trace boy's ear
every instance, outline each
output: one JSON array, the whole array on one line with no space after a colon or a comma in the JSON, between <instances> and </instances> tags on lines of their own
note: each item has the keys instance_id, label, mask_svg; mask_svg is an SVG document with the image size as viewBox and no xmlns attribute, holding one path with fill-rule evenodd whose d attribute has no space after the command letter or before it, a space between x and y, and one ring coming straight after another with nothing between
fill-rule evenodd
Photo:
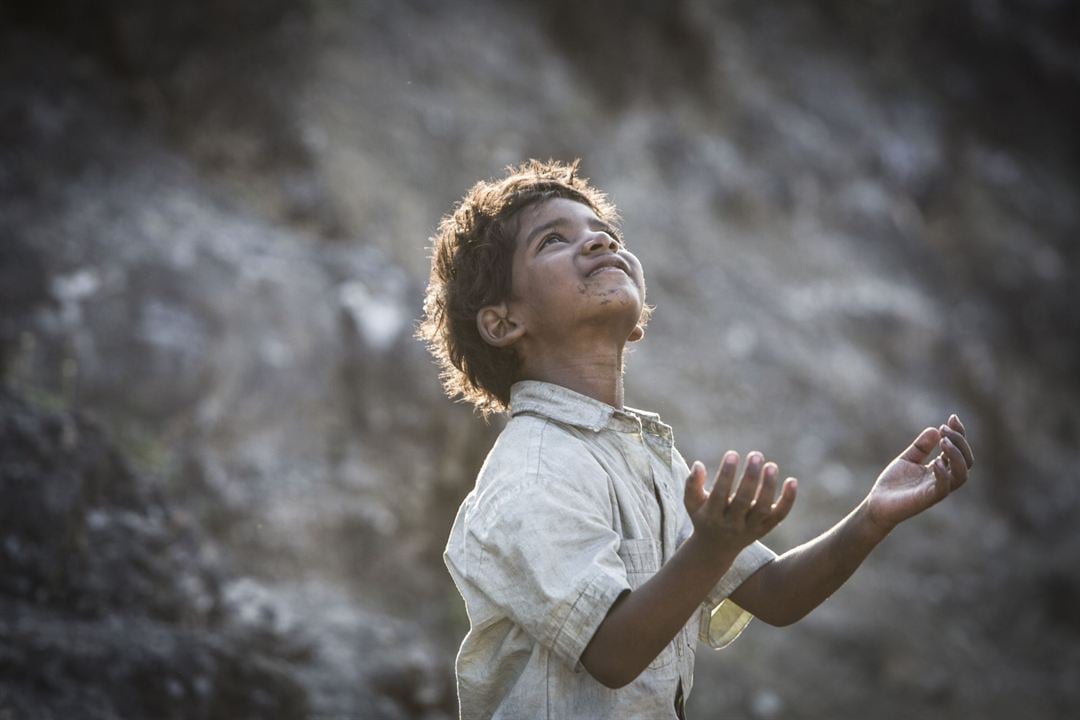
<instances>
[{"instance_id":1,"label":"boy's ear","mask_svg":"<svg viewBox=\"0 0 1080 720\"><path fill-rule=\"evenodd\" d=\"M628 342L635 342L639 341L645 337L645 332L643 328L639 323L631 332L627 339Z\"/></svg>"},{"instance_id":2,"label":"boy's ear","mask_svg":"<svg viewBox=\"0 0 1080 720\"><path fill-rule=\"evenodd\" d=\"M525 327L510 317L507 305L504 301L498 304L484 307L479 310L477 316L477 326L481 338L490 345L501 348L509 347L525 334Z\"/></svg>"}]
</instances>

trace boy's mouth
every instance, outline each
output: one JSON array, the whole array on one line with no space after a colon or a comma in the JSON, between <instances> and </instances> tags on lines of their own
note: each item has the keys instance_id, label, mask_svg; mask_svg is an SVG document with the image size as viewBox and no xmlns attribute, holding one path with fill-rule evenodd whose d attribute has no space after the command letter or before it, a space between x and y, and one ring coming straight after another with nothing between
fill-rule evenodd
<instances>
[{"instance_id":1,"label":"boy's mouth","mask_svg":"<svg viewBox=\"0 0 1080 720\"><path fill-rule=\"evenodd\" d=\"M592 277L607 270L615 270L620 271L630 277L630 269L625 260L615 255L611 255L599 261L595 267L587 273L586 277Z\"/></svg>"}]
</instances>

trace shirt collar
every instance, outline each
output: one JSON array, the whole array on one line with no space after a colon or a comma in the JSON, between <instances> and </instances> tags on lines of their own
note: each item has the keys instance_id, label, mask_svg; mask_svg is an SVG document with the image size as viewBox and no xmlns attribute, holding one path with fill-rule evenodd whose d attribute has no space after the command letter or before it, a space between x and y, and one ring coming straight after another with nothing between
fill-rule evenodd
<instances>
[{"instance_id":1,"label":"shirt collar","mask_svg":"<svg viewBox=\"0 0 1080 720\"><path fill-rule=\"evenodd\" d=\"M510 404L512 417L522 413L536 414L569 425L597 432L606 428L621 432L643 432L655 435L669 442L673 439L672 428L660 420L660 416L656 413L625 407L621 410L590 397L556 384L539 381L526 380L514 383L511 388Z\"/></svg>"}]
</instances>

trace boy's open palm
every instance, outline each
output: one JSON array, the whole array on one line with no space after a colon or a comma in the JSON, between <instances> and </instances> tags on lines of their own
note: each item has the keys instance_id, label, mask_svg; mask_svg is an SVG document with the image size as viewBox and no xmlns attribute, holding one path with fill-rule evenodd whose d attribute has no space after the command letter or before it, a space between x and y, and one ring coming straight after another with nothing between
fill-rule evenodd
<instances>
[{"instance_id":1,"label":"boy's open palm","mask_svg":"<svg viewBox=\"0 0 1080 720\"><path fill-rule=\"evenodd\" d=\"M749 453L744 472L737 488L732 493L739 457L735 451L728 451L723 459L711 492L705 490L706 469L702 463L695 462L686 483L684 502L694 527L694 532L718 552L736 553L765 535L784 519L794 503L796 491L796 479L788 478L782 485L779 498L774 502L778 484L778 470L775 463L765 463L761 454L756 452Z\"/></svg>"},{"instance_id":2,"label":"boy's open palm","mask_svg":"<svg viewBox=\"0 0 1080 720\"><path fill-rule=\"evenodd\" d=\"M964 427L956 415L952 415L947 424L936 428L926 428L904 452L889 464L877 479L867 499L871 519L883 529L890 530L899 523L934 505L966 481L974 460ZM930 456L937 448L942 452L928 463Z\"/></svg>"}]
</instances>

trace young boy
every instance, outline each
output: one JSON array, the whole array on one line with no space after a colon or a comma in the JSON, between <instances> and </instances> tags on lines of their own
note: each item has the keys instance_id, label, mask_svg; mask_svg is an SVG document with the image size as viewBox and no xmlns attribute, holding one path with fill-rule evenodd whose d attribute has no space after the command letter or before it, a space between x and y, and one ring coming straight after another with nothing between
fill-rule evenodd
<instances>
[{"instance_id":1,"label":"young boy","mask_svg":"<svg viewBox=\"0 0 1080 720\"><path fill-rule=\"evenodd\" d=\"M461 718L680 718L693 681L694 647L699 640L717 649L732 641L754 615L775 626L795 623L834 592L898 523L930 507L965 482L974 459L958 417L924 431L881 473L864 501L822 536L779 556L758 541L790 511L797 491L794 477L780 482L777 466L751 451L740 475L735 451L725 453L710 491L705 491L706 469L699 461L689 467L673 444L672 430L655 414L623 406L624 344L641 340L649 314L642 266L622 242L614 207L570 165L530 161L496 181L478 183L440 224L433 241L432 269L420 332L440 364L446 392L472 402L483 414L508 410L511 416L456 517L443 558L467 606L471 626L455 661Z\"/></svg>"}]
</instances>

